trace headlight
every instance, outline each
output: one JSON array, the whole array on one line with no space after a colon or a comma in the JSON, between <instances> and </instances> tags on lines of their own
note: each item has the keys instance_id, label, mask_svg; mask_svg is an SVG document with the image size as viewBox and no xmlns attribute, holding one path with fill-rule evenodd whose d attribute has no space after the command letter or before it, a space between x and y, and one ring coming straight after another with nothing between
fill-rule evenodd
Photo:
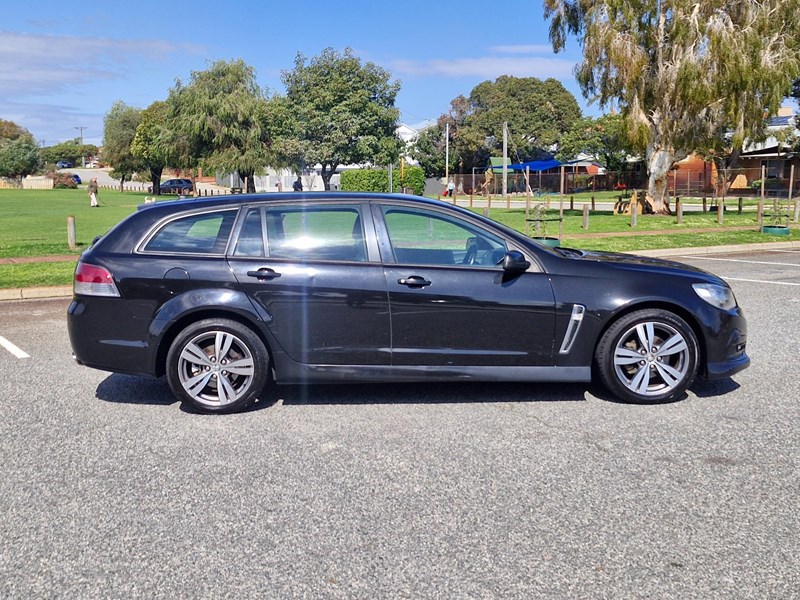
<instances>
[{"instance_id":1,"label":"headlight","mask_svg":"<svg viewBox=\"0 0 800 600\"><path fill-rule=\"evenodd\" d=\"M713 306L725 310L729 310L736 307L737 303L732 290L726 286L709 283L696 283L691 286L699 297Z\"/></svg>"}]
</instances>

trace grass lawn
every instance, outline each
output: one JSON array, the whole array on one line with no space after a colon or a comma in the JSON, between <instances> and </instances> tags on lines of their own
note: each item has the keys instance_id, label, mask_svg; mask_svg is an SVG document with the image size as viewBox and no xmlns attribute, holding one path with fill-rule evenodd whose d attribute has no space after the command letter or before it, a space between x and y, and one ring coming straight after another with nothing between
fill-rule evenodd
<instances>
[{"instance_id":1,"label":"grass lawn","mask_svg":"<svg viewBox=\"0 0 800 600\"><path fill-rule=\"evenodd\" d=\"M146 194L135 192L120 193L102 189L99 195L101 208L91 208L86 189L71 190L0 190L0 216L2 223L0 230L0 257L36 256L71 253L67 241L67 216L74 216L76 224L77 255L90 244L95 237L106 232L143 202Z\"/></svg>"},{"instance_id":2,"label":"grass lawn","mask_svg":"<svg viewBox=\"0 0 800 600\"><path fill-rule=\"evenodd\" d=\"M101 190L101 208L91 208L85 189L72 190L0 190L0 258L73 254L76 260L61 262L0 265L0 288L70 284L78 255L95 237L104 233L133 211L144 201L145 193ZM759 233L754 208L758 200L745 200L746 211L740 215L736 211L737 199L729 199L723 226L717 225L717 212L684 212L683 224L679 225L675 216L639 216L636 229L632 229L630 215L613 215L610 210L591 213L588 230L584 230L581 210L564 210L562 245L587 249L627 252L663 248L723 245L787 240ZM526 232L525 209L492 207L490 217L521 232ZM70 252L67 242L67 216L75 216L78 250ZM557 238L559 229L557 222L549 222L541 235ZM575 195L575 208L591 201L591 192ZM620 196L618 192L596 193L597 201L613 200ZM554 196L546 217L558 217L558 197ZM708 233L687 232L697 228L709 228L714 230ZM635 235L646 231L659 231L665 233ZM586 234L607 234L603 237L594 237ZM696 198L687 202L702 202Z\"/></svg>"}]
</instances>

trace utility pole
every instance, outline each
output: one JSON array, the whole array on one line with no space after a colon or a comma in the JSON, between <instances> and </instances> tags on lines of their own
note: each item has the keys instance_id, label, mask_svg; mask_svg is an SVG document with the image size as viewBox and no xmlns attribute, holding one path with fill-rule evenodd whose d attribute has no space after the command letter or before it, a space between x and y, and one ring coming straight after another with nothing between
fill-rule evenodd
<instances>
[{"instance_id":1,"label":"utility pole","mask_svg":"<svg viewBox=\"0 0 800 600\"><path fill-rule=\"evenodd\" d=\"M449 179L449 123L446 123L446 146L445 169L445 186Z\"/></svg>"},{"instance_id":2,"label":"utility pole","mask_svg":"<svg viewBox=\"0 0 800 600\"><path fill-rule=\"evenodd\" d=\"M80 134L81 156L81 166L85 168L85 155L83 151L83 130L87 128L88 127L82 126L77 126L73 128L80 130Z\"/></svg>"},{"instance_id":3,"label":"utility pole","mask_svg":"<svg viewBox=\"0 0 800 600\"><path fill-rule=\"evenodd\" d=\"M503 198L506 199L508 196L508 188L507 184L508 176L508 166L507 153L507 141L508 133L507 122L503 122L503 159L502 172L503 176L502 187Z\"/></svg>"}]
</instances>

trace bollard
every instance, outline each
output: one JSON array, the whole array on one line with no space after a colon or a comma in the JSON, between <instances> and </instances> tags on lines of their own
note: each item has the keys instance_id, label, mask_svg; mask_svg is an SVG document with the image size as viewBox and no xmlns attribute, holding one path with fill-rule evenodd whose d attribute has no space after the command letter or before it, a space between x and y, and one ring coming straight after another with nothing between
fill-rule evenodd
<instances>
[{"instance_id":1,"label":"bollard","mask_svg":"<svg viewBox=\"0 0 800 600\"><path fill-rule=\"evenodd\" d=\"M741 215L743 211L743 199L744 198L740 197L738 199L738 214L740 214Z\"/></svg>"},{"instance_id":2,"label":"bollard","mask_svg":"<svg viewBox=\"0 0 800 600\"><path fill-rule=\"evenodd\" d=\"M71 250L76 250L76 233L75 220L74 216L71 215L67 217L67 223L68 245Z\"/></svg>"},{"instance_id":3,"label":"bollard","mask_svg":"<svg viewBox=\"0 0 800 600\"><path fill-rule=\"evenodd\" d=\"M677 220L677 224L682 224L683 222L683 205L679 198L676 198L676 208Z\"/></svg>"},{"instance_id":4,"label":"bollard","mask_svg":"<svg viewBox=\"0 0 800 600\"><path fill-rule=\"evenodd\" d=\"M584 203L583 208L583 229L588 230L589 228L589 205Z\"/></svg>"}]
</instances>

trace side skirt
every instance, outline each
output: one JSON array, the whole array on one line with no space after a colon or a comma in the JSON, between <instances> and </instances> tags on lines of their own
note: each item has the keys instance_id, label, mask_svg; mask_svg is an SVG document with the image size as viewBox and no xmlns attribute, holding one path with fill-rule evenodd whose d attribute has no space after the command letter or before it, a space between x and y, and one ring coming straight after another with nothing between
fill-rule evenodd
<instances>
[{"instance_id":1,"label":"side skirt","mask_svg":"<svg viewBox=\"0 0 800 600\"><path fill-rule=\"evenodd\" d=\"M278 371L276 383L287 384L310 383L423 382L437 381L524 382L591 382L591 368L587 366L547 366L527 367L523 366L501 367L472 366L468 367L440 366L330 365L302 365L299 372L289 374Z\"/></svg>"}]
</instances>

